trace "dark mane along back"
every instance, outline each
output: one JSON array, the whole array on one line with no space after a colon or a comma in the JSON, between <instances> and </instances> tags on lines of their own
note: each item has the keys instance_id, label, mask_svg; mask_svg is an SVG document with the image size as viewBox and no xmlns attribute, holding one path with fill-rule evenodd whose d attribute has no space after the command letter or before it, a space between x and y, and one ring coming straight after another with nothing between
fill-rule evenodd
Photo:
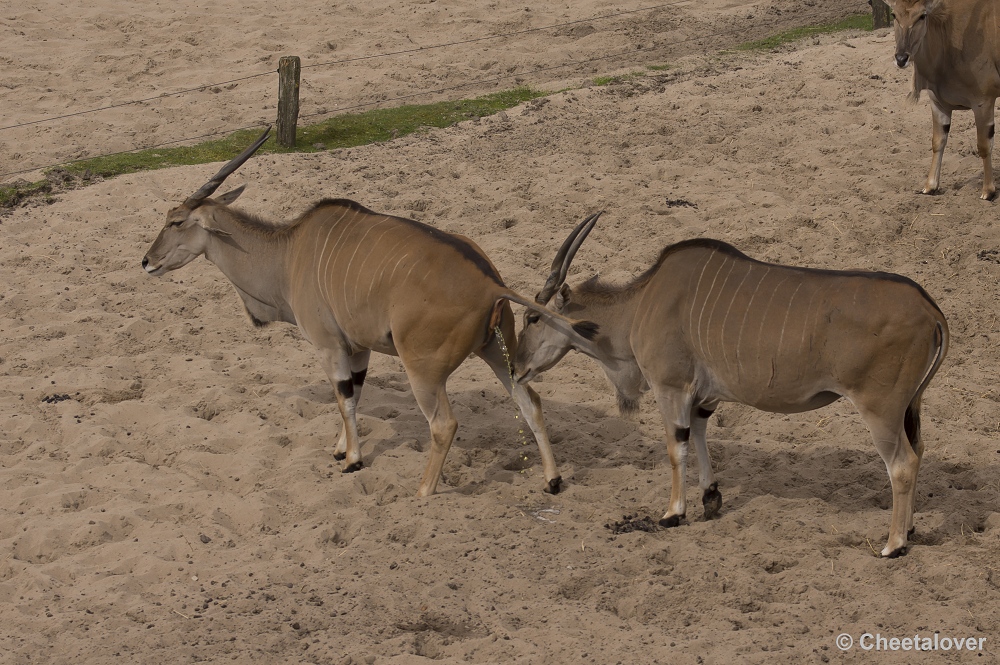
<instances>
[{"instance_id":1,"label":"dark mane along back","mask_svg":"<svg viewBox=\"0 0 1000 665\"><path fill-rule=\"evenodd\" d=\"M355 212L378 217L388 217L410 227L417 229L435 241L448 246L456 251L465 259L472 263L488 278L500 286L504 286L502 279L490 262L479 249L471 244L465 239L418 221L389 214L376 212L350 199L338 198L334 199L324 199L314 205L292 225L298 224L302 219L319 210L332 207L346 207Z\"/></svg>"}]
</instances>

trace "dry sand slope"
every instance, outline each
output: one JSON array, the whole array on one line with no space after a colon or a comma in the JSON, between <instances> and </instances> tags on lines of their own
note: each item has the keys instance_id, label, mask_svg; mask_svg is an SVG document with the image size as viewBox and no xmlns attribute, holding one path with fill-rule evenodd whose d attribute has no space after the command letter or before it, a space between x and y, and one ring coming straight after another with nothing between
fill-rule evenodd
<instances>
[{"instance_id":1,"label":"dry sand slope","mask_svg":"<svg viewBox=\"0 0 1000 665\"><path fill-rule=\"evenodd\" d=\"M374 357L360 411L366 469L344 477L330 455L340 416L313 351L289 325L252 330L229 283L204 259L158 281L143 274L138 263L171 205L205 182L214 165L127 176L62 195L52 206L21 209L2 219L0 341L0 662L176 662L459 663L798 663L877 659L876 654L836 649L837 633L900 636L932 632L987 637L985 654L965 653L963 660L994 663L998 648L1000 393L996 387L1000 237L995 205L977 200L981 174L970 113L957 114L945 163L942 196L917 196L929 156L929 111L903 103L911 75L891 66L892 36L882 33L826 37L774 54L687 61L675 72L620 85L559 93L500 115L379 145L311 156L261 156L231 178L250 185L239 205L272 218L290 218L321 196L342 196L470 236L486 250L511 286L529 295L539 287L556 246L579 217L598 208L608 211L578 256L570 282L593 273L621 281L646 268L664 244L701 235L727 240L756 258L820 267L889 269L917 279L935 297L951 323L953 349L923 400L926 453L920 477L916 536L910 554L891 562L873 557L888 532L890 494L885 469L853 408L845 402L797 416L770 415L726 404L710 422L709 443L724 497L722 518L706 524L695 507L688 524L674 530L613 535L605 526L626 514L657 517L665 509L669 475L659 419L649 399L635 422L618 418L611 390L592 361L573 354L537 383L566 487L558 496L545 495L534 445L521 445L514 407L483 363L470 359L449 383L460 427L439 496L415 499L428 431L395 358Z\"/></svg>"}]
</instances>

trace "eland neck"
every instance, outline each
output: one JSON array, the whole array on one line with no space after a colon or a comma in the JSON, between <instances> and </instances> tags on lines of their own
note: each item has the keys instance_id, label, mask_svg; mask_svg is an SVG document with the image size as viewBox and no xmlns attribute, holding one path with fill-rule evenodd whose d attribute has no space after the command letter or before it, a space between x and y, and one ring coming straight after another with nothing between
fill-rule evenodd
<instances>
[{"instance_id":1,"label":"eland neck","mask_svg":"<svg viewBox=\"0 0 1000 665\"><path fill-rule=\"evenodd\" d=\"M638 400L646 385L632 349L630 337L636 315L638 301L642 291L633 284L622 286L615 286L602 283L595 278L587 281L573 290L570 316L581 318L595 322L601 327L594 342L599 354L594 357L601 365L610 380L616 388L620 410L626 414L633 412L638 408Z\"/></svg>"},{"instance_id":2,"label":"eland neck","mask_svg":"<svg viewBox=\"0 0 1000 665\"><path fill-rule=\"evenodd\" d=\"M213 233L205 251L205 257L219 268L232 283L241 297L252 322L259 327L274 320L296 324L288 299L288 253L290 229L274 227L226 208L219 208L214 213L214 227L223 233Z\"/></svg>"}]
</instances>

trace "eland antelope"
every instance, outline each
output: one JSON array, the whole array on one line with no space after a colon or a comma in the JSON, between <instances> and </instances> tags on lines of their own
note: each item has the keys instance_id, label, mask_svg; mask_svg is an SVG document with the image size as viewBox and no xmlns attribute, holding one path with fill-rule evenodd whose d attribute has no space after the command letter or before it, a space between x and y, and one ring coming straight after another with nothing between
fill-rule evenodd
<instances>
[{"instance_id":1,"label":"eland antelope","mask_svg":"<svg viewBox=\"0 0 1000 665\"><path fill-rule=\"evenodd\" d=\"M895 59L898 67L903 68L912 62L914 69L912 100L918 99L921 91L927 90L932 106L932 163L921 193L930 194L938 189L943 155L950 131L952 111L972 109L976 123L978 153L983 162L984 178L980 197L990 201L996 194L992 166L995 103L1000 94L1000 5L994 0L887 0L894 14L896 50Z\"/></svg>"},{"instance_id":2,"label":"eland antelope","mask_svg":"<svg viewBox=\"0 0 1000 665\"><path fill-rule=\"evenodd\" d=\"M894 498L888 542L881 555L891 557L904 553L913 522L916 480L923 451L919 416L921 395L946 355L949 337L946 319L929 295L913 281L898 275L878 272L822 270L770 264L751 259L724 242L705 239L688 240L664 248L653 266L625 286L611 286L593 278L571 289L564 281L574 253L596 222L594 215L576 227L557 254L550 275L535 301L568 317L577 317L596 323L600 332L586 346L578 347L572 338L549 326L532 311L527 310L515 360L516 379L522 384L555 365L571 348L595 358L615 386L621 411L637 411L640 394L651 388L663 419L672 474L670 505L659 524L676 527L686 515L685 481L688 440L695 440L705 517L710 519L720 511L722 499L712 469L705 438L707 421L720 401L738 402L771 412L792 413L813 410L846 396L858 409L888 470Z\"/></svg>"},{"instance_id":3,"label":"eland antelope","mask_svg":"<svg viewBox=\"0 0 1000 665\"><path fill-rule=\"evenodd\" d=\"M203 254L233 283L252 322L258 327L277 320L294 324L319 351L321 364L333 386L343 425L334 455L343 461L343 473L362 468L356 412L372 350L400 357L418 405L429 423L431 437L430 458L418 490L418 497L434 494L457 426L446 392L446 379L471 353L483 358L513 397L538 442L548 493L558 493L560 481L542 416L539 397L534 391L511 380L511 371L493 329L498 325L511 354L515 351L514 320L509 301L525 306L584 348L597 329L588 322L567 320L507 288L490 260L473 241L412 220L376 213L348 199L322 200L291 223L279 225L264 222L231 207L243 186L213 199L209 196L266 141L269 129L254 144L224 166L215 177L167 214L166 223L141 262L147 273L156 277L181 267Z\"/></svg>"}]
</instances>

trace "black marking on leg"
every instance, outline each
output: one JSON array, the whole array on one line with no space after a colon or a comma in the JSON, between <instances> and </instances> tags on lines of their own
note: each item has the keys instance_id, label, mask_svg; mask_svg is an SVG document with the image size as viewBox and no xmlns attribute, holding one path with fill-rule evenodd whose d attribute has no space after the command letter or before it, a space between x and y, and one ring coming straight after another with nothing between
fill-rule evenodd
<instances>
[{"instance_id":1,"label":"black marking on leg","mask_svg":"<svg viewBox=\"0 0 1000 665\"><path fill-rule=\"evenodd\" d=\"M709 410L699 406L696 412L698 418L704 419L708 419L714 412L714 410Z\"/></svg>"},{"instance_id":2,"label":"black marking on leg","mask_svg":"<svg viewBox=\"0 0 1000 665\"><path fill-rule=\"evenodd\" d=\"M992 140L994 138L995 132L995 128L994 124L989 126L988 134L988 138Z\"/></svg>"},{"instance_id":3,"label":"black marking on leg","mask_svg":"<svg viewBox=\"0 0 1000 665\"><path fill-rule=\"evenodd\" d=\"M346 399L351 399L354 395L354 382L351 380L343 380L337 382L336 387L337 392Z\"/></svg>"},{"instance_id":4,"label":"black marking on leg","mask_svg":"<svg viewBox=\"0 0 1000 665\"><path fill-rule=\"evenodd\" d=\"M355 386L360 386L364 383L367 373L367 369L363 369L357 372L352 372L352 381Z\"/></svg>"},{"instance_id":5,"label":"black marking on leg","mask_svg":"<svg viewBox=\"0 0 1000 665\"><path fill-rule=\"evenodd\" d=\"M546 487L544 488L544 492L546 493L555 495L559 493L561 489L561 477L556 477L548 482Z\"/></svg>"},{"instance_id":6,"label":"black marking on leg","mask_svg":"<svg viewBox=\"0 0 1000 665\"><path fill-rule=\"evenodd\" d=\"M346 452L334 452L333 456L335 460L340 461L344 460L346 457Z\"/></svg>"},{"instance_id":7,"label":"black marking on leg","mask_svg":"<svg viewBox=\"0 0 1000 665\"><path fill-rule=\"evenodd\" d=\"M671 528L679 526L680 522L684 515L671 515L671 516L661 519L658 523L661 527L666 528Z\"/></svg>"},{"instance_id":8,"label":"black marking on leg","mask_svg":"<svg viewBox=\"0 0 1000 665\"><path fill-rule=\"evenodd\" d=\"M909 529L907 533L908 537L912 537L914 535L915 531L915 526Z\"/></svg>"},{"instance_id":9,"label":"black marking on leg","mask_svg":"<svg viewBox=\"0 0 1000 665\"><path fill-rule=\"evenodd\" d=\"M951 124L949 123L950 124L946 124L942 125L942 129L945 134L946 132L946 134L950 132Z\"/></svg>"},{"instance_id":10,"label":"black marking on leg","mask_svg":"<svg viewBox=\"0 0 1000 665\"><path fill-rule=\"evenodd\" d=\"M358 461L341 469L343 474L352 473L358 471L362 469L364 465L362 460Z\"/></svg>"},{"instance_id":11,"label":"black marking on leg","mask_svg":"<svg viewBox=\"0 0 1000 665\"><path fill-rule=\"evenodd\" d=\"M675 432L675 437L676 441L681 442L687 442L690 437L690 428L685 427L683 428L677 428Z\"/></svg>"},{"instance_id":12,"label":"black marking on leg","mask_svg":"<svg viewBox=\"0 0 1000 665\"><path fill-rule=\"evenodd\" d=\"M704 516L706 520L713 519L720 511L722 503L722 496L717 483L713 483L705 491L703 495Z\"/></svg>"}]
</instances>

